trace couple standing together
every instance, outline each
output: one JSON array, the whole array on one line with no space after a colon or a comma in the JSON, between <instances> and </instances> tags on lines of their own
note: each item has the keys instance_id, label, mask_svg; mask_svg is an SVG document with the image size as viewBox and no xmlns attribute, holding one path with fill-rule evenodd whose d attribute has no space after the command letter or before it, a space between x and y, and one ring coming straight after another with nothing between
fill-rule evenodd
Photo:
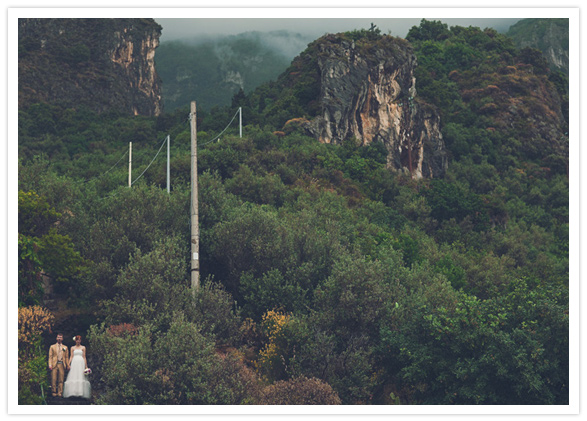
<instances>
[{"instance_id":1,"label":"couple standing together","mask_svg":"<svg viewBox=\"0 0 587 421\"><path fill-rule=\"evenodd\" d=\"M71 347L71 355L68 349L63 343L63 334L58 334L56 343L50 347L49 354L48 368L51 372L52 395L60 397L76 397L91 398L91 386L89 382L85 377L84 371L87 369L86 350L85 346L81 345L81 335L74 336L75 345ZM67 379L64 384L65 373L67 369L68 372Z\"/></svg>"}]
</instances>

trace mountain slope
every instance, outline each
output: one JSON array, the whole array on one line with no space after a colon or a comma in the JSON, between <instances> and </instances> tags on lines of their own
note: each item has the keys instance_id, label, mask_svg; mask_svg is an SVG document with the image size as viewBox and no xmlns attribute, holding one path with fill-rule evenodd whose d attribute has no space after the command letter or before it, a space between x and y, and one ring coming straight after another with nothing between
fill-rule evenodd
<instances>
[{"instance_id":1,"label":"mountain slope","mask_svg":"<svg viewBox=\"0 0 587 421\"><path fill-rule=\"evenodd\" d=\"M540 51L529 49L517 50L511 39L490 29L455 27L450 28L439 22L424 21L421 25L412 29L407 37L414 46L420 64L415 73L420 95L440 109L446 142L453 159L468 155L476 149L493 164L503 169L527 160L565 174L568 163L568 126L566 108L567 100L565 87L556 74L551 74Z\"/></svg>"},{"instance_id":2,"label":"mountain slope","mask_svg":"<svg viewBox=\"0 0 587 421\"><path fill-rule=\"evenodd\" d=\"M40 102L75 108L83 105L98 112L114 110L135 115L158 115L161 111L160 81L155 70L153 59L162 28L151 19L19 19L19 109Z\"/></svg>"},{"instance_id":3,"label":"mountain slope","mask_svg":"<svg viewBox=\"0 0 587 421\"><path fill-rule=\"evenodd\" d=\"M298 125L309 135L324 143L340 144L353 138L362 146L375 142L382 143L388 151L387 164L388 169L407 173L416 178L441 176L446 170L446 161L437 111L417 98L414 74L416 59L410 46L405 40L381 34L378 30L362 30L345 33L325 35L310 44L292 63L276 82L259 88L245 101L248 113L259 113L265 123L271 123L281 130L292 130L291 125Z\"/></svg>"},{"instance_id":4,"label":"mountain slope","mask_svg":"<svg viewBox=\"0 0 587 421\"><path fill-rule=\"evenodd\" d=\"M213 106L222 106L229 105L232 97L240 90L248 92L262 83L276 78L289 64L292 58L302 50L310 40L301 35L284 31L274 31L269 33L251 32L219 38L210 38L203 40L186 40L165 42L157 49L156 62L157 70L163 81L163 94L166 110L171 110L189 105L190 101L197 99L200 108L209 109Z\"/></svg>"},{"instance_id":5,"label":"mountain slope","mask_svg":"<svg viewBox=\"0 0 587 421\"><path fill-rule=\"evenodd\" d=\"M121 115L42 104L19 110L19 261L19 404L41 404L46 368L38 345L43 328L47 344L55 335L34 321L50 320L30 304L42 303L46 285L38 281L51 277L56 301L65 307L53 314L66 339L77 333L87 339L95 404L220 405L302 403L446 405L569 405L569 179L564 166L565 153L551 144L566 128L560 79L553 79L540 52L516 49L511 39L491 31L424 21L403 42L362 31L321 39L276 81L264 84L250 94L233 96L232 106L198 114L198 167L201 289L190 289L191 129L184 109L154 117ZM388 152L382 141L358 142L353 136L326 144L309 135L304 123L341 110L341 121L370 121L361 104L380 105L398 106L390 92L413 93L412 69L419 91L413 102L422 110L426 101L438 116L450 163L443 178L417 178L387 169ZM237 106L244 107L243 137L233 124L216 143L211 141L230 120ZM171 136L171 193L166 190L167 169L162 140ZM380 60L398 77L376 90ZM129 189L126 159L133 140L132 172L136 182ZM70 250L69 265L56 250ZM344 46L354 41L359 54ZM342 76L329 81L330 69ZM413 71L413 56L420 63Z\"/></svg>"},{"instance_id":6,"label":"mountain slope","mask_svg":"<svg viewBox=\"0 0 587 421\"><path fill-rule=\"evenodd\" d=\"M552 19L542 18L540 19L524 19L511 26L506 34L513 39L517 47L521 49L527 47L535 48L541 51L552 69L560 70L567 74L569 71L569 24L568 19Z\"/></svg>"}]
</instances>

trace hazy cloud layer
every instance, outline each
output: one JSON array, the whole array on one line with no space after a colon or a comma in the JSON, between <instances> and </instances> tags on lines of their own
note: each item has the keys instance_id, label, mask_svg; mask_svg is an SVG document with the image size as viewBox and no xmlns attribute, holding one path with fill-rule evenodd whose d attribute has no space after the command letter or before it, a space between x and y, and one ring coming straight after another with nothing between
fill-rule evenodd
<instances>
[{"instance_id":1,"label":"hazy cloud layer","mask_svg":"<svg viewBox=\"0 0 587 421\"><path fill-rule=\"evenodd\" d=\"M405 37L411 27L419 25L421 18L415 18L356 19L350 18L326 19L322 18L308 19L258 18L228 19L215 18L201 19L161 18L156 20L163 28L161 42L170 41L170 40L212 37L220 35L230 35L253 31L266 32L280 30L285 30L299 33L305 38L314 39L326 33L333 33L347 31L355 29L368 29L373 22L384 33L389 33L395 36ZM505 18L501 19L489 18L444 18L438 19L428 18L428 20L440 20L451 26L474 26L483 28L492 27L501 32L505 32L512 25L521 19L515 18Z\"/></svg>"}]
</instances>

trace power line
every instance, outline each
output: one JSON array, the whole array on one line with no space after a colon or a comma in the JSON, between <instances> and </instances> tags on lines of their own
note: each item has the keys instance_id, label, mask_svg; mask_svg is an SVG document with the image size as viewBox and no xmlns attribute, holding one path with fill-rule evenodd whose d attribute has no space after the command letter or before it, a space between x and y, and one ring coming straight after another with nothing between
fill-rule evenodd
<instances>
[{"instance_id":1,"label":"power line","mask_svg":"<svg viewBox=\"0 0 587 421\"><path fill-rule=\"evenodd\" d=\"M78 183L86 183L92 181L101 177L105 175L117 166L120 162L126 155L128 153L128 149L115 164L105 172L102 174L94 177L87 180L82 180L75 182Z\"/></svg>"},{"instance_id":2,"label":"power line","mask_svg":"<svg viewBox=\"0 0 587 421\"><path fill-rule=\"evenodd\" d=\"M135 180L131 182L131 186L143 176L143 175L149 168L157 157L161 150L165 144L167 140L167 136L163 141L158 151L155 156L151 161L147 167Z\"/></svg>"},{"instance_id":3,"label":"power line","mask_svg":"<svg viewBox=\"0 0 587 421\"><path fill-rule=\"evenodd\" d=\"M131 182L131 186L143 176L153 163L161 151L168 139L167 136L162 142L159 149L147 167L143 171L135 180ZM210 143L218 139L230 126L240 111L239 108L235 113L230 121L224 129L216 136L212 139L198 146L202 146ZM104 173L91 179L82 182L88 182L92 180L103 176L117 166L122 160L129 152L128 149L115 164L109 169ZM109 195L99 199L100 200L104 200L115 196L119 193L114 193L116 194ZM188 121L192 120L191 119L191 113L188 117Z\"/></svg>"},{"instance_id":4,"label":"power line","mask_svg":"<svg viewBox=\"0 0 587 421\"><path fill-rule=\"evenodd\" d=\"M222 132L212 139L206 142L199 145L200 146L202 146L210 143L218 139L228 128L232 123L237 115L240 111L241 110L237 110L236 112L229 123L228 124L224 129Z\"/></svg>"}]
</instances>

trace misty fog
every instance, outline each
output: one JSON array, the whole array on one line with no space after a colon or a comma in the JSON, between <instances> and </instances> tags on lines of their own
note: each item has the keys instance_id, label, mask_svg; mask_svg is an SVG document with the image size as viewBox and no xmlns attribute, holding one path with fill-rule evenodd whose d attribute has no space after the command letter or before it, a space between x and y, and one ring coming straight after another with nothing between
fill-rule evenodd
<instances>
[{"instance_id":1,"label":"misty fog","mask_svg":"<svg viewBox=\"0 0 587 421\"><path fill-rule=\"evenodd\" d=\"M411 27L419 25L421 18L387 18L381 19L375 18L367 19L341 18L331 19L317 18L299 19L265 18L224 19L218 18L196 19L170 18L155 19L163 28L161 42L176 40L201 40L249 32L256 32L287 31L296 34L300 39L307 40L302 48L309 42L327 33L342 32L357 29L368 29L373 22L383 33L388 33L394 36L405 37ZM439 20L451 26L474 26L482 28L491 27L500 32L506 32L510 26L516 23L521 18L442 18L436 19L427 17L426 20ZM279 43L279 37L275 37Z\"/></svg>"}]
</instances>

